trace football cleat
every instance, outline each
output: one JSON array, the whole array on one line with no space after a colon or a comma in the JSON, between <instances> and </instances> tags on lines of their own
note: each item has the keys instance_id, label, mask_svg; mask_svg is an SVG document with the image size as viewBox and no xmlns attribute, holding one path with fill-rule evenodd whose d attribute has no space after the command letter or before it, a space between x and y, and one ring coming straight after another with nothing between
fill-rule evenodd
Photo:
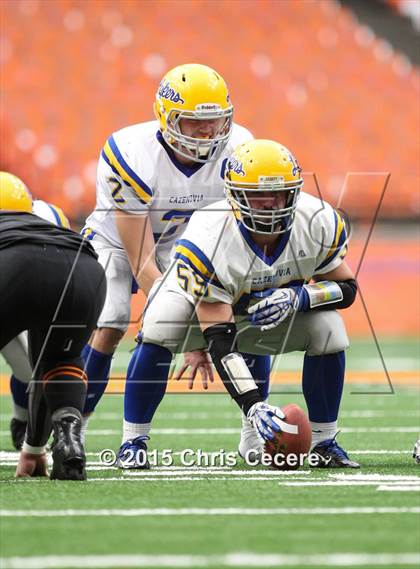
<instances>
[{"instance_id":1,"label":"football cleat","mask_svg":"<svg viewBox=\"0 0 420 569\"><path fill-rule=\"evenodd\" d=\"M420 465L420 438L416 443L413 450L413 457L418 465L419 463Z\"/></svg>"},{"instance_id":2,"label":"football cleat","mask_svg":"<svg viewBox=\"0 0 420 569\"><path fill-rule=\"evenodd\" d=\"M125 441L121 446L117 453L117 458L116 465L121 469L135 469L146 470L150 469L150 464L147 455L147 446L145 441L149 440L149 436L141 435L135 438Z\"/></svg>"},{"instance_id":3,"label":"football cleat","mask_svg":"<svg viewBox=\"0 0 420 569\"><path fill-rule=\"evenodd\" d=\"M338 445L335 436L334 438L323 441L319 443L312 449L311 454L318 456L318 464L310 466L316 468L349 468L356 469L360 468L360 464L350 459L344 449Z\"/></svg>"},{"instance_id":4,"label":"football cleat","mask_svg":"<svg viewBox=\"0 0 420 569\"><path fill-rule=\"evenodd\" d=\"M259 461L264 450L264 442L258 434L256 429L248 419L244 415L242 418L242 427L238 449L238 455L246 461L248 457L253 461L258 458Z\"/></svg>"},{"instance_id":5,"label":"football cleat","mask_svg":"<svg viewBox=\"0 0 420 569\"><path fill-rule=\"evenodd\" d=\"M76 409L64 408L53 414L53 442L51 447L52 451L53 465L50 477L51 479L68 480L86 480L86 469L85 471L86 459L81 437L81 415Z\"/></svg>"},{"instance_id":6,"label":"football cleat","mask_svg":"<svg viewBox=\"0 0 420 569\"><path fill-rule=\"evenodd\" d=\"M12 418L10 424L10 429L13 445L17 450L21 450L24 440L26 431L27 423L26 421L21 421L15 418Z\"/></svg>"}]
</instances>

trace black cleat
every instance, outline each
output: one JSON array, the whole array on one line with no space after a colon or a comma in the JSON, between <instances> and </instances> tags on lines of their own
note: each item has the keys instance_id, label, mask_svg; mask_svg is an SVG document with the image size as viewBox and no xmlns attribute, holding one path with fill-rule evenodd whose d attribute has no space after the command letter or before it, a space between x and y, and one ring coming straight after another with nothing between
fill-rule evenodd
<instances>
[{"instance_id":1,"label":"black cleat","mask_svg":"<svg viewBox=\"0 0 420 569\"><path fill-rule=\"evenodd\" d=\"M52 451L53 465L50 477L51 479L66 480L86 480L86 472L85 468L86 460L85 454L81 438L81 415L76 409L70 408L64 408L54 413L52 418L53 422L53 442L51 447Z\"/></svg>"},{"instance_id":2,"label":"black cleat","mask_svg":"<svg viewBox=\"0 0 420 569\"><path fill-rule=\"evenodd\" d=\"M356 469L360 468L360 464L350 459L344 449L338 445L334 436L334 438L323 441L319 443L312 449L311 453L317 456L319 460L317 465L312 466L316 468L347 468Z\"/></svg>"},{"instance_id":3,"label":"black cleat","mask_svg":"<svg viewBox=\"0 0 420 569\"><path fill-rule=\"evenodd\" d=\"M22 421L12 417L10 424L10 429L13 446L14 446L16 450L21 450L24 440L26 431L27 423L26 421Z\"/></svg>"}]
</instances>

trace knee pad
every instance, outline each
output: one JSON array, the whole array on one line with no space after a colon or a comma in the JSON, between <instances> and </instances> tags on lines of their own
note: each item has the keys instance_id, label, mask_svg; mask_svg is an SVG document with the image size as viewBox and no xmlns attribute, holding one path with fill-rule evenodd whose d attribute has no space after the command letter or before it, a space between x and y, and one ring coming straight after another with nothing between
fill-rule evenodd
<instances>
[{"instance_id":1,"label":"knee pad","mask_svg":"<svg viewBox=\"0 0 420 569\"><path fill-rule=\"evenodd\" d=\"M349 342L342 316L336 311L330 310L312 312L308 314L309 318L307 323L309 335L309 342L307 346L306 353L311 356L318 355L331 354L345 350L349 346Z\"/></svg>"},{"instance_id":2,"label":"knee pad","mask_svg":"<svg viewBox=\"0 0 420 569\"><path fill-rule=\"evenodd\" d=\"M188 338L191 331L191 326L199 325L194 315L194 306L180 294L162 290L157 293L153 300L147 308L143 318L143 323L141 334L143 342L155 344L162 346L168 349L172 352L184 351L183 347L188 342Z\"/></svg>"}]
</instances>

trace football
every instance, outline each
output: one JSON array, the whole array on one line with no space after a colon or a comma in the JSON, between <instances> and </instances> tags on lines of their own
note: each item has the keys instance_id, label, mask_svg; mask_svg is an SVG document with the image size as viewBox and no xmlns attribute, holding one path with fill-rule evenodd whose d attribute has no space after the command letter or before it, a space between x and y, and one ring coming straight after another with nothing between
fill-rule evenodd
<instances>
[{"instance_id":1,"label":"football","mask_svg":"<svg viewBox=\"0 0 420 569\"><path fill-rule=\"evenodd\" d=\"M298 433L294 434L282 431L276 433L274 439L265 443L265 453L271 456L271 466L281 470L288 470L297 469L302 466L306 456L310 450L312 435L310 423L304 411L297 404L290 404L281 408L286 418L282 420L290 425L295 425Z\"/></svg>"}]
</instances>

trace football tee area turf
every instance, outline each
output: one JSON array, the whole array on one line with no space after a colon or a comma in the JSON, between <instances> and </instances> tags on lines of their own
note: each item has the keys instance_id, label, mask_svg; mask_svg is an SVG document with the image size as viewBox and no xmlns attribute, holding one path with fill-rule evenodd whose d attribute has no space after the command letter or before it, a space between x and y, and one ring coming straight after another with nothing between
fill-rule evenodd
<instances>
[{"instance_id":1,"label":"football tee area turf","mask_svg":"<svg viewBox=\"0 0 420 569\"><path fill-rule=\"evenodd\" d=\"M12 451L8 428L11 407L10 396L1 396L1 465L0 478L1 500L0 539L2 568L151 567L412 567L420 564L420 468L410 456L419 430L419 391L414 385L418 364L415 342L382 343L385 359L394 388L392 392L374 348L355 342L348 357L350 377L359 378L359 382L347 385L342 404L339 441L362 466L360 470L324 470L304 468L297 471L282 472L265 467L248 467L238 458L234 466L224 465L216 458L212 466L200 461L196 451L219 453L219 457L236 450L239 436L240 420L238 409L225 393L168 393L157 413L149 449L158 449L159 464L148 471L122 471L101 463L100 450L118 448L121 442L122 395L109 394L104 397L89 425L86 448L88 459L88 482L65 482L40 479L13 480L18 453ZM306 408L298 384L283 381L274 385L271 402L275 404L297 403ZM293 355L281 369L298 369ZM185 462L197 461L193 467L181 464L182 456ZM117 357L116 373L120 371Z\"/></svg>"}]
</instances>

